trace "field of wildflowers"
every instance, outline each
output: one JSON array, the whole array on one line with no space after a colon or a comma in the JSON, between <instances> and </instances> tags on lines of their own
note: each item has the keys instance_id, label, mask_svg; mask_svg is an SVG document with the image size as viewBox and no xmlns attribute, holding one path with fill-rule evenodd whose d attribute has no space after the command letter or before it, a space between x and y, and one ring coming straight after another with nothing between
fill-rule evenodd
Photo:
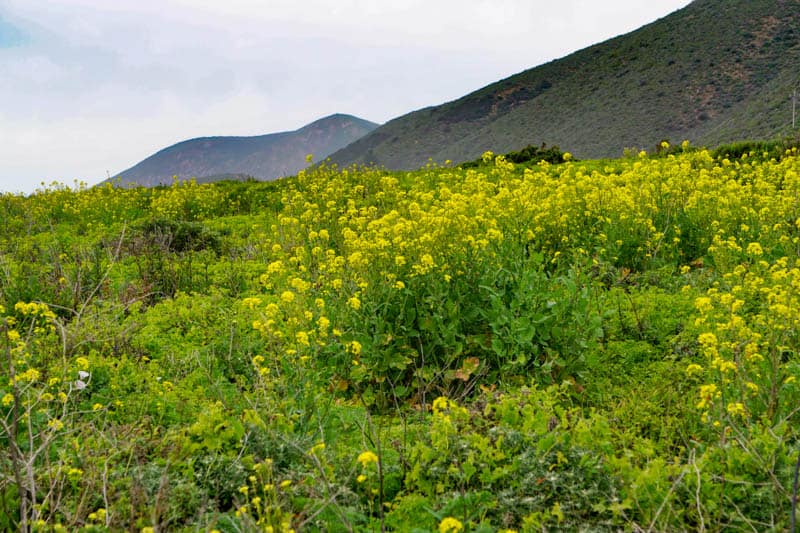
<instances>
[{"instance_id":1,"label":"field of wildflowers","mask_svg":"<svg viewBox=\"0 0 800 533\"><path fill-rule=\"evenodd\" d=\"M411 173L320 165L297 176L270 183L177 183L171 187L123 189L49 186L30 196L0 195L0 451L0 529L43 531L465 531L617 530L654 531L787 530L793 520L793 478L800 445L800 168L796 150L778 156L751 151L731 160L685 145L679 148L613 160L515 164L491 153L471 168L431 166Z\"/></svg>"}]
</instances>

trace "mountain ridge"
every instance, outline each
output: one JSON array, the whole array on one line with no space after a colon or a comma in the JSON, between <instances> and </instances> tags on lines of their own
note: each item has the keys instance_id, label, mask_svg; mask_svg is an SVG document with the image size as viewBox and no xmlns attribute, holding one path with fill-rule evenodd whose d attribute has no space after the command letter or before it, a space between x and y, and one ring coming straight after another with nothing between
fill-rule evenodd
<instances>
[{"instance_id":1,"label":"mountain ridge","mask_svg":"<svg viewBox=\"0 0 800 533\"><path fill-rule=\"evenodd\" d=\"M750 137L761 138L791 133L791 88L799 83L792 58L800 57L800 2L783 0L696 0L683 8L640 28L506 78L444 104L423 108L394 119L330 156L336 164L374 163L393 169L417 169L430 159L463 161L477 158L483 151L508 152L529 144L556 144L582 158L618 157L625 147L648 148L665 139L712 145Z\"/></svg>"},{"instance_id":2,"label":"mountain ridge","mask_svg":"<svg viewBox=\"0 0 800 533\"><path fill-rule=\"evenodd\" d=\"M208 177L221 176L248 176L264 181L295 174L307 166L306 155L310 153L320 160L376 128L378 124L350 115L338 113L319 119L296 130L252 136L214 136L200 137L184 140L162 149L115 176L111 181L122 185L131 184L150 186L169 183L176 177L180 179L196 178L201 181Z\"/></svg>"}]
</instances>

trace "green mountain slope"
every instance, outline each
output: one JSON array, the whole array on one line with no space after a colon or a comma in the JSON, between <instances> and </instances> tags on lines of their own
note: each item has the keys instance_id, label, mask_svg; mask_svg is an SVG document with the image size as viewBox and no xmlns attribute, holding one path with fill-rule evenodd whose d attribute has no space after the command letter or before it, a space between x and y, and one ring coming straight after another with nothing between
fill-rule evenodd
<instances>
[{"instance_id":1,"label":"green mountain slope","mask_svg":"<svg viewBox=\"0 0 800 533\"><path fill-rule=\"evenodd\" d=\"M791 93L800 80L800 2L793 0L697 0L685 8L633 32L596 45L500 81L452 102L414 112L392 120L331 157L338 164L374 162L396 170L419 167L432 158L438 162L448 159L459 161L476 158L484 151L506 152L531 143L557 144L583 158L618 156L625 147L650 147L664 138L710 145L751 137L768 137L791 132Z\"/></svg>"},{"instance_id":2,"label":"green mountain slope","mask_svg":"<svg viewBox=\"0 0 800 533\"><path fill-rule=\"evenodd\" d=\"M295 131L247 137L207 137L188 140L173 145L158 152L118 175L122 184L132 183L149 186L168 183L176 176L181 179L197 178L201 181L235 176L250 176L257 179L268 180L296 173L307 165L306 155L311 153L317 158L323 158L361 137L376 128L377 124L350 115L336 114L311 123Z\"/></svg>"}]
</instances>

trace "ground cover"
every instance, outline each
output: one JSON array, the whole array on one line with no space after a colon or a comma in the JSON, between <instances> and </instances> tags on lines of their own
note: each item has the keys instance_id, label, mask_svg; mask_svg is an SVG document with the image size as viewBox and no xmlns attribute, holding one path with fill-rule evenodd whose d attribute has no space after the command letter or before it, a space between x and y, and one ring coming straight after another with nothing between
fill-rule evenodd
<instances>
[{"instance_id":1,"label":"ground cover","mask_svg":"<svg viewBox=\"0 0 800 533\"><path fill-rule=\"evenodd\" d=\"M780 154L752 151L728 158L685 146L616 160L515 164L490 154L475 168L429 167L410 174L323 165L279 182L177 183L171 187L122 189L50 186L32 196L0 196L0 379L0 529L174 531L330 531L780 530L789 528L798 440L800 277L800 163L795 150Z\"/></svg>"}]
</instances>

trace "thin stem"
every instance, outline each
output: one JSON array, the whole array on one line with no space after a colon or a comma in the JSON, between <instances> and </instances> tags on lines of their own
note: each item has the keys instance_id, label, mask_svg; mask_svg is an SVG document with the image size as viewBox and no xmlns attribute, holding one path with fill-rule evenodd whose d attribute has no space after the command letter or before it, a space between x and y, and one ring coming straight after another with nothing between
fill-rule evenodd
<instances>
[{"instance_id":1,"label":"thin stem","mask_svg":"<svg viewBox=\"0 0 800 533\"><path fill-rule=\"evenodd\" d=\"M19 428L19 406L21 401L19 388L16 381L15 374L15 367L11 353L10 342L8 336L8 327L4 320L0 325L5 343L5 352L8 365L9 375L9 379L12 384L13 401L10 427L3 424L4 429L7 431L10 443L9 452L13 466L14 477L20 500L19 506L20 514L20 531L28 531L27 517L28 513L27 508L27 495L21 473L22 454L19 448L17 440Z\"/></svg>"},{"instance_id":2,"label":"thin stem","mask_svg":"<svg viewBox=\"0 0 800 533\"><path fill-rule=\"evenodd\" d=\"M800 474L800 452L795 466L794 475L792 496L792 500L790 522L790 533L795 533L796 527L796 511L798 492L798 474Z\"/></svg>"}]
</instances>

